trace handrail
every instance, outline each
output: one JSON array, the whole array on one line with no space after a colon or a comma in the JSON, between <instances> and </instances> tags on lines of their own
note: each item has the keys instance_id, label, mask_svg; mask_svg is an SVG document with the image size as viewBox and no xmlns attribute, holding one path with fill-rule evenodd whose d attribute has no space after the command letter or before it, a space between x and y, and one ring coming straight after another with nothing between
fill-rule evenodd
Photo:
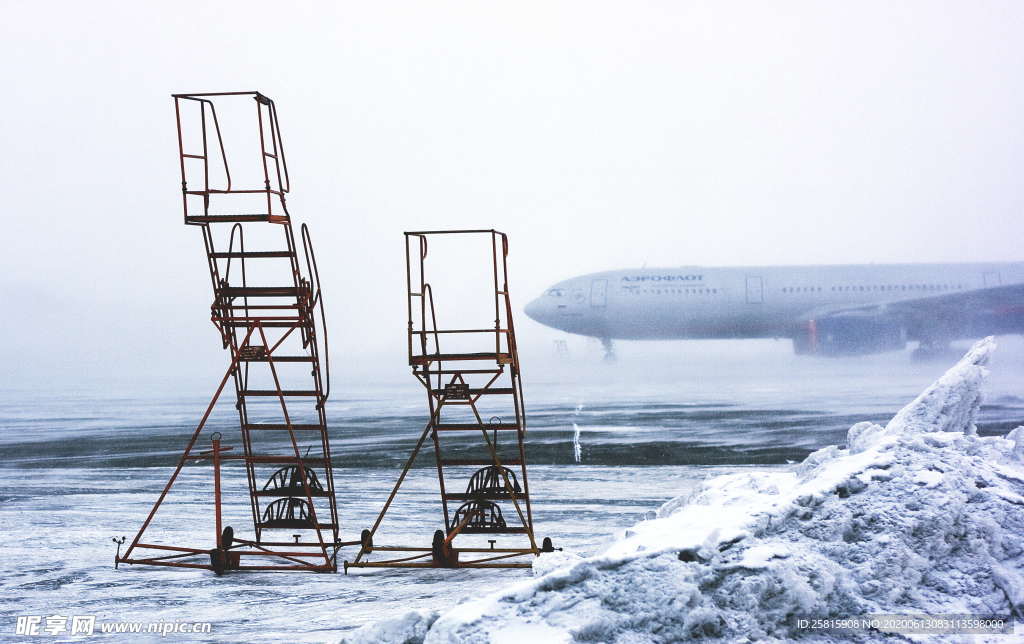
<instances>
[{"instance_id":1,"label":"handrail","mask_svg":"<svg viewBox=\"0 0 1024 644\"><path fill-rule=\"evenodd\" d=\"M307 225L302 223L300 230L308 272L313 281L315 293L311 304L311 308L319 307L324 344L324 357L325 383L324 402L329 398L330 388L330 371L329 344L325 310L319 276L318 268L309 230Z\"/></svg>"},{"instance_id":2,"label":"handrail","mask_svg":"<svg viewBox=\"0 0 1024 644\"><path fill-rule=\"evenodd\" d=\"M423 293L425 293L426 297L421 298L421 306L426 307L429 301L430 318L434 337L435 353L440 354L440 350L439 337L437 331L436 310L434 302L432 288L429 283L423 283ZM424 333L421 337L421 343L424 354L426 354L426 336ZM438 374L438 387L441 387L441 376ZM441 367L440 360L437 366ZM422 330L426 333L426 328Z\"/></svg>"},{"instance_id":3,"label":"handrail","mask_svg":"<svg viewBox=\"0 0 1024 644\"><path fill-rule=\"evenodd\" d=\"M233 252L234 248L235 233L238 232L239 248L239 252L244 253L244 231L240 223L235 223L232 227L230 231L228 253ZM241 268L243 288L247 286L247 279L244 258L240 258L239 261ZM230 274L232 258L228 257L226 264L224 279L226 282L230 280ZM248 296L243 296L243 308L248 316L249 313L249 300Z\"/></svg>"},{"instance_id":4,"label":"handrail","mask_svg":"<svg viewBox=\"0 0 1024 644\"><path fill-rule=\"evenodd\" d=\"M284 193L290 192L290 179L287 166L282 136L280 130L278 117L277 116L276 105L272 100L268 98L269 105L272 113L273 126L275 141L280 150L276 153L279 155L279 168L283 168L284 172L284 186L281 186L279 177L279 185Z\"/></svg>"},{"instance_id":5,"label":"handrail","mask_svg":"<svg viewBox=\"0 0 1024 644\"><path fill-rule=\"evenodd\" d=\"M240 223L236 223L232 226L229 238L228 252L233 254L234 250L235 233L238 232L240 240L240 248L239 252L244 252L243 230ZM233 258L229 256L226 263L224 280L230 280L230 272Z\"/></svg>"},{"instance_id":6,"label":"handrail","mask_svg":"<svg viewBox=\"0 0 1024 644\"><path fill-rule=\"evenodd\" d=\"M215 106L211 101L206 101L209 103L211 110L211 114L213 118L215 131L217 135L218 143L221 152L226 178L226 189L230 191L232 185L228 162L221 132ZM208 165L208 158L206 162Z\"/></svg>"},{"instance_id":7,"label":"handrail","mask_svg":"<svg viewBox=\"0 0 1024 644\"><path fill-rule=\"evenodd\" d=\"M503 334L510 339L514 334L511 322L511 306L508 295L507 272L506 258L509 252L508 234L494 229L459 229L449 230L404 231L407 240L407 255L406 260L409 309L409 359L417 355L413 351L413 338L417 336L421 338L421 355L427 355L426 337L432 335L439 354L438 339L440 334L478 333L495 333L495 353L502 353L501 338ZM494 241L492 259L494 278L494 290L496 319L494 328L486 329L438 329L436 322L436 311L434 307L432 289L429 284L423 282L424 262L428 255L428 235L451 235L453 234L490 234ZM412 273L414 260L411 256L408 241L412 237L418 238L419 248L418 256L420 285L419 292L413 290ZM413 316L412 298L421 297L420 311L421 329L416 329ZM426 310L428 298L431 309L432 327L426 328ZM506 328L502 328L501 313L502 304L505 311L504 315L509 321ZM514 340L509 340L506 348L511 354L516 350ZM499 252L497 241L499 236L501 247Z\"/></svg>"},{"instance_id":8,"label":"handrail","mask_svg":"<svg viewBox=\"0 0 1024 644\"><path fill-rule=\"evenodd\" d=\"M228 161L215 105L212 101L204 98L196 98L196 96L216 96L222 94L207 94L185 95L173 94L174 99L192 100L201 104L203 127L203 136L205 142L205 106L209 104L224 168L227 186L223 192L232 192L232 183ZM184 160L185 155L182 145L182 127L180 113L176 111L179 140L179 152ZM208 169L209 161L208 154L204 156L204 166ZM209 187L207 181L205 193L214 192ZM185 171L182 167L183 181L186 181Z\"/></svg>"}]
</instances>

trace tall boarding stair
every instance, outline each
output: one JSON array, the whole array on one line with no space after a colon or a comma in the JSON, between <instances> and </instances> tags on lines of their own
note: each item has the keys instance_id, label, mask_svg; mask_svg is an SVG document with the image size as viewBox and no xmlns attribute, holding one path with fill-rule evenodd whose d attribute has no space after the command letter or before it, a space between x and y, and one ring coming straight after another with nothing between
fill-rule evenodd
<instances>
[{"instance_id":1,"label":"tall boarding stair","mask_svg":"<svg viewBox=\"0 0 1024 644\"><path fill-rule=\"evenodd\" d=\"M135 538L117 562L212 569L219 574L227 570L336 571L337 550L341 545L325 405L330 389L329 354L320 279L308 229L303 223L297 242L286 204L290 181L275 103L258 92L174 94L185 223L201 229L213 294L210 316L231 361L206 411L181 456L177 466ZM207 547L143 541L143 537L186 463L197 458L213 462L215 530ZM256 125L258 137L244 136L253 149L245 160L257 184L240 186L232 177L217 109L229 103L239 115L255 108L250 125L233 121L236 130ZM222 525L222 465L225 473L245 471L253 534L244 536ZM213 410L229 381L234 386L241 451L223 445L219 431L210 434L212 449L194 451Z\"/></svg>"}]
</instances>

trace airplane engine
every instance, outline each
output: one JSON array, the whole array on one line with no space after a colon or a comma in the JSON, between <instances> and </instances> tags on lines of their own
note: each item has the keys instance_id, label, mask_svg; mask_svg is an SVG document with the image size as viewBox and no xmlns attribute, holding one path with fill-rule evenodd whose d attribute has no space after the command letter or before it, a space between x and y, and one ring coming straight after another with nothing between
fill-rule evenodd
<instances>
[{"instance_id":1,"label":"airplane engine","mask_svg":"<svg viewBox=\"0 0 1024 644\"><path fill-rule=\"evenodd\" d=\"M907 332L902 322L889 316L852 314L850 315L835 315L819 319L810 320L800 327L793 338L794 351L798 354L813 354L825 356L837 356L864 355L902 350L907 346Z\"/></svg>"}]
</instances>

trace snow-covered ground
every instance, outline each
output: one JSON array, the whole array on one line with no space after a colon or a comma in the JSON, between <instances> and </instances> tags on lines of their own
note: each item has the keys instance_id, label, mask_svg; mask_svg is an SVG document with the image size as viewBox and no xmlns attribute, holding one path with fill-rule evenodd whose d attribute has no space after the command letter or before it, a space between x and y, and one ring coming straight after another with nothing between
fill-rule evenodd
<instances>
[{"instance_id":1,"label":"snow-covered ground","mask_svg":"<svg viewBox=\"0 0 1024 644\"><path fill-rule=\"evenodd\" d=\"M874 639L882 633L838 634L800 630L799 618L842 618L878 614L949 614L1024 615L1024 428L1015 429L1005 438L976 436L975 421L994 341L984 339L969 354L883 426L863 421L849 429L846 445L820 449L790 471L732 474L710 479L694 492L666 503L652 519L638 523L602 553L585 559L565 552L541 556L535 565L535 577L485 597L467 600L445 613L415 612L351 632L344 642L547 642L551 641L656 642L702 637L734 641L815 636L825 639Z\"/></svg>"}]
</instances>

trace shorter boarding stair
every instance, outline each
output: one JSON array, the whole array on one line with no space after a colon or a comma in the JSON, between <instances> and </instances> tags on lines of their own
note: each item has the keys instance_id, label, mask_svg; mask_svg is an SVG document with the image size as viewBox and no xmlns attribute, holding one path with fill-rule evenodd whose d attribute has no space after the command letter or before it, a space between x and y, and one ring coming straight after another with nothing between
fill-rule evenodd
<instances>
[{"instance_id":1,"label":"shorter boarding stair","mask_svg":"<svg viewBox=\"0 0 1024 644\"><path fill-rule=\"evenodd\" d=\"M553 549L549 538L538 544L534 532L525 453L526 423L507 275L508 240L505 234L492 230L406 232L408 323L408 362L427 395L429 419L373 526L362 532L361 549L354 561L345 561L345 569L382 567L529 568L535 555ZM482 239L490 246L491 265L485 268L495 277L488 298L493 300L494 320L491 328L438 328L433 288L425 276L429 237L459 235L468 242ZM433 444L443 527L435 531L429 547L374 545L376 534L427 439ZM479 544L456 545L454 540L479 535L517 539L518 543L497 545L497 539L487 539L489 547ZM441 344L456 346L477 345L473 351L442 350ZM398 554L398 558L372 558L373 553ZM464 443L473 436L478 439L472 448ZM465 297L456 284L451 291Z\"/></svg>"}]
</instances>

